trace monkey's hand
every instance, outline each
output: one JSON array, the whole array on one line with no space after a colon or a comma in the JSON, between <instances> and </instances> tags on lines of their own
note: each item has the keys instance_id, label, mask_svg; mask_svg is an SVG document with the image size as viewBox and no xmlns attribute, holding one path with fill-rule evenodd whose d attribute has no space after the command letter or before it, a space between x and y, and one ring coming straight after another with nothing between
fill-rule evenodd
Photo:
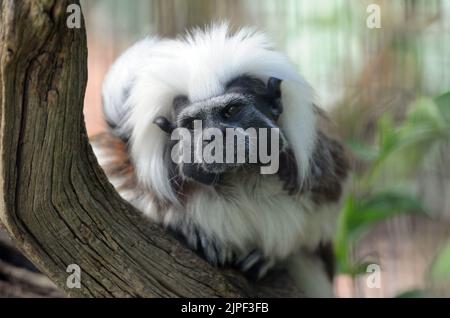
<instances>
[{"instance_id":1,"label":"monkey's hand","mask_svg":"<svg viewBox=\"0 0 450 318\"><path fill-rule=\"evenodd\" d=\"M265 258L262 252L256 249L247 255L238 260L234 265L238 269L244 273L246 277L253 280L257 280L265 276L272 267L273 266L273 262Z\"/></svg>"}]
</instances>

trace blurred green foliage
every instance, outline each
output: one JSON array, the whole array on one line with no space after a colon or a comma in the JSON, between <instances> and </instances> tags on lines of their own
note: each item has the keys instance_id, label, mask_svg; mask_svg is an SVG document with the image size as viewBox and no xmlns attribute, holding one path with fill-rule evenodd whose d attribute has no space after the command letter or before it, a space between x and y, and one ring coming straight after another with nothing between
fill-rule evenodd
<instances>
[{"instance_id":1,"label":"blurred green foliage","mask_svg":"<svg viewBox=\"0 0 450 318\"><path fill-rule=\"evenodd\" d=\"M442 251L438 256L434 262L431 268L430 274L432 282L435 283L440 284L438 283L444 282L450 279L450 241L449 243Z\"/></svg>"},{"instance_id":2,"label":"blurred green foliage","mask_svg":"<svg viewBox=\"0 0 450 318\"><path fill-rule=\"evenodd\" d=\"M369 167L362 172L353 176L353 181L359 185L351 190L345 200L339 223L335 244L339 272L353 277L364 272L367 264L352 261L352 249L375 224L401 214L408 213L424 214L424 209L421 203L411 191L399 191L396 186L404 179L414 175L423 163L431 159L439 149L448 145L450 140L450 92L435 98L419 98L411 105L404 121L397 127L389 115L383 116L378 125L378 144L374 147L355 142L350 142L349 146L358 159L367 163ZM450 244L436 260L431 271L431 276L435 279L441 280L450 278Z\"/></svg>"},{"instance_id":3,"label":"blurred green foliage","mask_svg":"<svg viewBox=\"0 0 450 318\"><path fill-rule=\"evenodd\" d=\"M351 260L351 248L356 243L377 223L402 213L418 213L423 211L420 203L413 196L402 193L398 193L392 192L377 193L371 194L366 197L358 198L351 194L346 199L341 216L335 243L335 251L340 272L354 276L365 272L367 267L365 263L359 263L353 264Z\"/></svg>"}]
</instances>

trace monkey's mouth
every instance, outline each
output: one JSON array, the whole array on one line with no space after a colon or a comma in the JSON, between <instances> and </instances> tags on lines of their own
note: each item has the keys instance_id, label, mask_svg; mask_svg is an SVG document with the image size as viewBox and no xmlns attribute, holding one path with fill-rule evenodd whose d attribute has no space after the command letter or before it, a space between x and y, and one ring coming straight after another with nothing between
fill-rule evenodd
<instances>
[{"instance_id":1,"label":"monkey's mouth","mask_svg":"<svg viewBox=\"0 0 450 318\"><path fill-rule=\"evenodd\" d=\"M242 162L244 163L185 163L180 167L181 173L185 179L195 181L205 185L209 185L209 186L218 184L224 175L232 173L238 173L242 167L247 172L252 171L256 174L260 173L259 168L263 166L268 166L269 164Z\"/></svg>"},{"instance_id":2,"label":"monkey's mouth","mask_svg":"<svg viewBox=\"0 0 450 318\"><path fill-rule=\"evenodd\" d=\"M186 179L198 182L202 184L209 185L215 185L220 181L223 174L228 173L238 168L241 164L212 163L208 164L204 163L184 163L180 168L182 176Z\"/></svg>"},{"instance_id":3,"label":"monkey's mouth","mask_svg":"<svg viewBox=\"0 0 450 318\"><path fill-rule=\"evenodd\" d=\"M237 169L239 167L244 165L248 165L248 163L213 163L207 164L209 163L204 163L202 164L201 165L201 169L208 173L217 174L221 174L233 171Z\"/></svg>"}]
</instances>

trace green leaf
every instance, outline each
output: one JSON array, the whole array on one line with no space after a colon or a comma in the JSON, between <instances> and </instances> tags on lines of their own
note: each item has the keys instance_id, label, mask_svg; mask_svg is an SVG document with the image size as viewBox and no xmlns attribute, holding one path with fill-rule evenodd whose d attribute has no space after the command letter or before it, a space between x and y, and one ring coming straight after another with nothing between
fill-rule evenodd
<instances>
[{"instance_id":1,"label":"green leaf","mask_svg":"<svg viewBox=\"0 0 450 318\"><path fill-rule=\"evenodd\" d=\"M441 95L434 99L435 104L437 105L441 113L444 117L448 124L450 124L450 92L448 92L446 93Z\"/></svg>"},{"instance_id":2,"label":"green leaf","mask_svg":"<svg viewBox=\"0 0 450 318\"><path fill-rule=\"evenodd\" d=\"M364 275L368 273L367 270L370 265L377 262L373 261L374 262L366 261L362 262L358 261L354 264L351 264L347 269L347 273L353 277L355 277L359 275Z\"/></svg>"},{"instance_id":3,"label":"green leaf","mask_svg":"<svg viewBox=\"0 0 450 318\"><path fill-rule=\"evenodd\" d=\"M429 98L422 97L413 103L408 114L407 120L404 125L404 128L409 128L413 130L418 127L425 127L429 130L433 130L444 125L445 125L445 120L442 116L441 112L439 108L433 100Z\"/></svg>"},{"instance_id":4,"label":"green leaf","mask_svg":"<svg viewBox=\"0 0 450 318\"><path fill-rule=\"evenodd\" d=\"M342 273L349 273L353 272L354 267L350 262L350 250L352 246L352 243L349 238L348 223L347 221L351 216L354 212L355 206L355 200L351 194L346 199L343 208L339 221L338 226L334 247L335 251L335 254L338 266L338 270Z\"/></svg>"},{"instance_id":5,"label":"green leaf","mask_svg":"<svg viewBox=\"0 0 450 318\"><path fill-rule=\"evenodd\" d=\"M447 111L450 116L450 108L449 104L450 94L446 94L434 99L424 97L419 99L412 104L406 120L400 127L396 128L392 123L392 119L387 115L383 117L379 124L380 135L379 140L380 154L372 168L370 174L369 185L373 185L381 176L396 180L400 178L405 178L415 173L427 158L431 158L442 145L446 145L450 139L450 121L443 115L443 111Z\"/></svg>"},{"instance_id":6,"label":"green leaf","mask_svg":"<svg viewBox=\"0 0 450 318\"><path fill-rule=\"evenodd\" d=\"M442 282L448 281L450 278L450 244L448 244L440 253L435 260L432 265L431 270L431 277L432 281L437 283Z\"/></svg>"},{"instance_id":7,"label":"green leaf","mask_svg":"<svg viewBox=\"0 0 450 318\"><path fill-rule=\"evenodd\" d=\"M378 150L374 148L357 141L350 141L346 143L348 146L355 155L360 159L366 161L374 161L378 158L379 154Z\"/></svg>"},{"instance_id":8,"label":"green leaf","mask_svg":"<svg viewBox=\"0 0 450 318\"><path fill-rule=\"evenodd\" d=\"M396 296L396 298L428 298L429 296L424 290L420 290L418 289L416 290L410 290L402 293Z\"/></svg>"},{"instance_id":9,"label":"green leaf","mask_svg":"<svg viewBox=\"0 0 450 318\"><path fill-rule=\"evenodd\" d=\"M423 208L417 199L410 195L406 194L391 192L385 192L376 194L368 198L360 200L355 206L352 213L348 214L347 223L347 230L350 235L356 238L359 236L371 226L378 222L382 221L402 213L415 213L422 212Z\"/></svg>"},{"instance_id":10,"label":"green leaf","mask_svg":"<svg viewBox=\"0 0 450 318\"><path fill-rule=\"evenodd\" d=\"M378 126L379 132L379 142L380 156L379 160L383 160L383 158L389 154L394 148L395 150L398 140L398 135L396 132L392 119L387 114L380 119Z\"/></svg>"},{"instance_id":11,"label":"green leaf","mask_svg":"<svg viewBox=\"0 0 450 318\"><path fill-rule=\"evenodd\" d=\"M366 198L356 199L350 195L345 202L339 222L335 243L335 252L340 272L347 273L353 275L358 272L359 264L355 265L351 263L350 258L351 247L367 233L375 224L403 213L420 213L424 211L418 200L410 195L396 192L382 192Z\"/></svg>"}]
</instances>

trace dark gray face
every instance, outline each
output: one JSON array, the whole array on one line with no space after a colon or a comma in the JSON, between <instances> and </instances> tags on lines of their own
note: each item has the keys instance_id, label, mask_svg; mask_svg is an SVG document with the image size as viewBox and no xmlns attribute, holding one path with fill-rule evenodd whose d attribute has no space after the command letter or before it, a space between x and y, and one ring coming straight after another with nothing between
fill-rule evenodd
<instances>
[{"instance_id":1,"label":"dark gray face","mask_svg":"<svg viewBox=\"0 0 450 318\"><path fill-rule=\"evenodd\" d=\"M277 121L282 111L280 86L281 81L271 77L267 83L249 76L242 76L231 81L227 86L224 94L207 100L191 103L186 96L180 96L174 99L173 108L173 118L176 124L171 124L167 119L159 117L154 122L165 131L171 131L176 128L185 128L194 133L194 128L198 130L198 124L201 123L201 129L206 132L212 128L217 132L222 132L223 154L216 154L214 149L212 153L218 156L222 156L222 162L181 163L180 170L184 176L206 184L211 184L222 174L243 165L261 165L260 158L253 156L258 153L257 148L260 144L261 138L265 138L265 143L268 147L267 151L271 152L271 128L278 128ZM215 140L216 136L209 137L204 135L202 140L197 140L193 137L191 145L200 144L205 148ZM238 137L245 141L244 146L238 149ZM284 139L280 135L278 152L282 147ZM243 152L245 157L244 163L242 160ZM265 129L267 133L260 133Z\"/></svg>"},{"instance_id":2,"label":"dark gray face","mask_svg":"<svg viewBox=\"0 0 450 318\"><path fill-rule=\"evenodd\" d=\"M244 76L231 81L227 86L224 94L207 100L195 103L190 103L187 97L181 96L174 99L174 117L179 127L184 127L189 128L193 120L197 119L202 120L204 128L213 127L232 127L234 128L239 127L245 129L251 127L271 127L276 124L277 119L282 112L280 87L281 81L274 78L270 79L267 85L260 80L248 76Z\"/></svg>"}]
</instances>

